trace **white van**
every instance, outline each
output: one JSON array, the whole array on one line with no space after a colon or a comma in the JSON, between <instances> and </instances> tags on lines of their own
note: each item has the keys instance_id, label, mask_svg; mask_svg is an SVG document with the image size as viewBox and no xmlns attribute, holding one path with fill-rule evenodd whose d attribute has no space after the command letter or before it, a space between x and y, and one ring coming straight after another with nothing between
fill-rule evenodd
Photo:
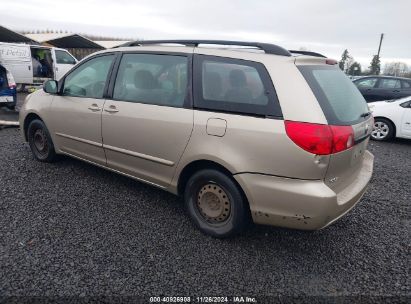
<instances>
[{"instance_id":1,"label":"white van","mask_svg":"<svg viewBox=\"0 0 411 304\"><path fill-rule=\"evenodd\" d=\"M47 79L53 79L58 80L70 69L78 62L68 51L64 49L33 45L10 43L4 43L0 42L0 64L7 68L13 75L19 91L28 87L42 85Z\"/></svg>"}]
</instances>

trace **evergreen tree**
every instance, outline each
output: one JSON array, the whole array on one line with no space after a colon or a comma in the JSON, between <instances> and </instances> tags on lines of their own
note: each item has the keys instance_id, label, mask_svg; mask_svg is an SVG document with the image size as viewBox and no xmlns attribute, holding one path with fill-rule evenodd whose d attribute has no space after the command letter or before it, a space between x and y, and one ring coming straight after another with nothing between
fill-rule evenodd
<instances>
[{"instance_id":1,"label":"evergreen tree","mask_svg":"<svg viewBox=\"0 0 411 304\"><path fill-rule=\"evenodd\" d=\"M346 63L350 56L348 51L346 48L342 54L341 60L339 62L339 66L342 71L346 70L345 69Z\"/></svg>"},{"instance_id":2,"label":"evergreen tree","mask_svg":"<svg viewBox=\"0 0 411 304\"><path fill-rule=\"evenodd\" d=\"M361 75L361 64L355 61L349 68L348 71L348 75L357 76Z\"/></svg>"},{"instance_id":3,"label":"evergreen tree","mask_svg":"<svg viewBox=\"0 0 411 304\"><path fill-rule=\"evenodd\" d=\"M374 55L369 68L370 70L370 74L373 75L379 75L381 69L381 65L379 56L378 55Z\"/></svg>"}]
</instances>

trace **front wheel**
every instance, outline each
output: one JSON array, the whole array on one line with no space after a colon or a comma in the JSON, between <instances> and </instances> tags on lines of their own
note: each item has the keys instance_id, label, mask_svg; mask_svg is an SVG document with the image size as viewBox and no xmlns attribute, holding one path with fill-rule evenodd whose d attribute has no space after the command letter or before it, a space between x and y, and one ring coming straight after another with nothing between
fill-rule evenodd
<instances>
[{"instance_id":1,"label":"front wheel","mask_svg":"<svg viewBox=\"0 0 411 304\"><path fill-rule=\"evenodd\" d=\"M36 119L31 121L28 127L27 135L28 139L29 145L33 154L38 161L45 162L51 162L55 161L57 157L51 137L47 128L43 122L43 121Z\"/></svg>"},{"instance_id":2,"label":"front wheel","mask_svg":"<svg viewBox=\"0 0 411 304\"><path fill-rule=\"evenodd\" d=\"M184 196L186 208L194 224L204 233L219 238L223 238L235 235L241 232L246 228L250 218L249 207L247 202L238 186L232 178L217 170L210 169L206 169L196 172L189 180L186 186Z\"/></svg>"},{"instance_id":3,"label":"front wheel","mask_svg":"<svg viewBox=\"0 0 411 304\"><path fill-rule=\"evenodd\" d=\"M376 118L374 122L374 125L373 130L371 134L371 138L378 141L387 141L393 138L395 129L393 124L388 120L383 118Z\"/></svg>"}]
</instances>

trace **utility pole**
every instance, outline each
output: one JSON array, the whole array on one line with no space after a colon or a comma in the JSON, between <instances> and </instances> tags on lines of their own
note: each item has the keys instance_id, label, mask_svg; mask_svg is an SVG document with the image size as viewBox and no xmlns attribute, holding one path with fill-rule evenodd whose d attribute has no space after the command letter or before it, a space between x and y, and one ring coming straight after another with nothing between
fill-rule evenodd
<instances>
[{"instance_id":1,"label":"utility pole","mask_svg":"<svg viewBox=\"0 0 411 304\"><path fill-rule=\"evenodd\" d=\"M378 59L380 57L380 55L379 57L380 53L382 42L384 35L384 33L381 33L380 42L379 43L378 54L377 52Z\"/></svg>"}]
</instances>

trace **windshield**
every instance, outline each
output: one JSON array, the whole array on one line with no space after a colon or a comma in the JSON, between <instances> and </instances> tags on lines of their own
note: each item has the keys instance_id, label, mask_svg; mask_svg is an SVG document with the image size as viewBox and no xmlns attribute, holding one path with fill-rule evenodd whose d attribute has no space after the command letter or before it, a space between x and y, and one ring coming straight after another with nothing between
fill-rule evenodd
<instances>
[{"instance_id":1,"label":"windshield","mask_svg":"<svg viewBox=\"0 0 411 304\"><path fill-rule=\"evenodd\" d=\"M364 120L366 115L369 111L365 100L357 88L347 76L338 68L334 66L312 65L298 66L300 71L304 76L320 104L329 124L336 125L351 125L356 124Z\"/></svg>"}]
</instances>

